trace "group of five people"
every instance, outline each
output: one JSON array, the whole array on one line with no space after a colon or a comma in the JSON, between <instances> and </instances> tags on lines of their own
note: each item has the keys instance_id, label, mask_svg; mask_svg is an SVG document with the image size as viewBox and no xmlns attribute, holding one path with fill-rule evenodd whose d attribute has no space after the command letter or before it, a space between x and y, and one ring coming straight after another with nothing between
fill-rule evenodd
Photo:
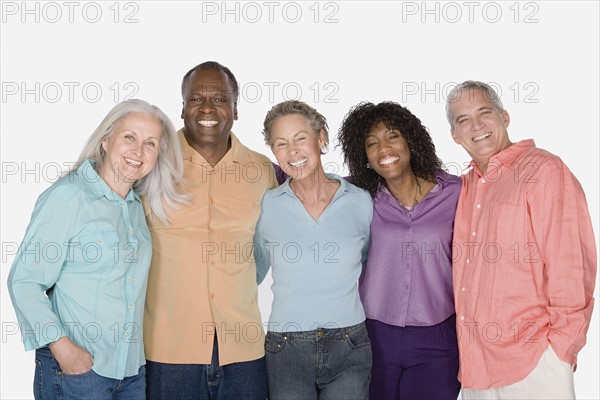
<instances>
[{"instance_id":1,"label":"group of five people","mask_svg":"<svg viewBox=\"0 0 600 400\"><path fill-rule=\"evenodd\" d=\"M492 87L470 80L456 86L448 95L446 111L453 139L472 157L471 169L462 179L445 172L427 128L406 108L394 102L357 104L345 117L337 135L351 176L345 178L325 172L321 158L330 143L326 118L305 102L290 100L273 106L265 118L263 136L278 162L276 168L266 157L245 147L231 129L237 117L238 83L228 67L210 61L191 68L182 81L184 127L178 132L160 109L140 100L127 100L113 108L87 142L76 168L40 195L7 282L27 350L36 349L35 399L266 399L453 399L462 391L463 398L574 398L573 372L591 319L597 259L593 232L582 187L558 157L537 148L531 140L511 144L507 131L510 118ZM258 288L271 268L273 302L265 336L258 304ZM59 248L60 257L40 257L41 250L51 245Z\"/></svg>"}]
</instances>

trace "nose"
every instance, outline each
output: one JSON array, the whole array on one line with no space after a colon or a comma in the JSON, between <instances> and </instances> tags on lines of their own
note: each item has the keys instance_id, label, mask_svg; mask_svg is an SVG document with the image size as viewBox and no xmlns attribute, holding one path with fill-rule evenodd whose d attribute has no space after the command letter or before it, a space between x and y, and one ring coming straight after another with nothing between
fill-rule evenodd
<instances>
[{"instance_id":1,"label":"nose","mask_svg":"<svg viewBox=\"0 0 600 400\"><path fill-rule=\"evenodd\" d=\"M200 111L207 114L212 112L214 110L214 106L212 102L212 101L211 101L206 100L202 101L199 107Z\"/></svg>"},{"instance_id":2,"label":"nose","mask_svg":"<svg viewBox=\"0 0 600 400\"><path fill-rule=\"evenodd\" d=\"M141 141L137 141L133 146L133 150L132 148L133 153L137 156L142 156L142 155L144 151L144 143Z\"/></svg>"},{"instance_id":3,"label":"nose","mask_svg":"<svg viewBox=\"0 0 600 400\"><path fill-rule=\"evenodd\" d=\"M387 153L390 149L391 148L390 143L386 140L385 139L381 141L380 142L377 146L378 146L377 150L379 154L383 154Z\"/></svg>"},{"instance_id":4,"label":"nose","mask_svg":"<svg viewBox=\"0 0 600 400\"><path fill-rule=\"evenodd\" d=\"M480 130L483 125L481 118L478 116L476 116L472 118L472 122L471 126L472 130Z\"/></svg>"}]
</instances>

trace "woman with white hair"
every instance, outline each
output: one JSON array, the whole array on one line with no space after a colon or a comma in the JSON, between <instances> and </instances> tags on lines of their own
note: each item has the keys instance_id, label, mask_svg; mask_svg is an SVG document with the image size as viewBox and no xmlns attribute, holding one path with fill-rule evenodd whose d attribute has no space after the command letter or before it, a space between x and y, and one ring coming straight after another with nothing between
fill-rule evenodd
<instances>
[{"instance_id":1,"label":"woman with white hair","mask_svg":"<svg viewBox=\"0 0 600 400\"><path fill-rule=\"evenodd\" d=\"M141 100L128 100L117 105L110 111L89 139L79 159L77 168L55 183L38 198L23 241L13 263L8 280L8 287L20 326L26 351L36 349L36 368L34 380L34 398L39 399L136 399L145 398L145 360L142 332L142 324L148 272L152 251L152 244L140 196L146 196L147 212L166 221L166 210L187 199L176 190L181 181L183 165L179 142L172 123L159 108Z\"/></svg>"}]
</instances>

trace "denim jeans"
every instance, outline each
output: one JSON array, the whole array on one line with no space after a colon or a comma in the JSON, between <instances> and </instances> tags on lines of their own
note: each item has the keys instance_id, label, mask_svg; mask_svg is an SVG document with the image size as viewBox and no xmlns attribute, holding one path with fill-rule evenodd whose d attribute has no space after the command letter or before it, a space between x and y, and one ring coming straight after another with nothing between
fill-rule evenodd
<instances>
[{"instance_id":1,"label":"denim jeans","mask_svg":"<svg viewBox=\"0 0 600 400\"><path fill-rule=\"evenodd\" d=\"M257 360L242 362L219 366L217 342L215 340L211 364L172 364L156 362L147 360L147 399L166 400L265 400L268 394L265 359L264 357Z\"/></svg>"},{"instance_id":2,"label":"denim jeans","mask_svg":"<svg viewBox=\"0 0 600 400\"><path fill-rule=\"evenodd\" d=\"M267 332L265 346L270 400L308 400L312 399L335 400L367 399L372 359L370 342L364 322L350 327L334 329L318 329L313 331L293 332Z\"/></svg>"},{"instance_id":3,"label":"denim jeans","mask_svg":"<svg viewBox=\"0 0 600 400\"><path fill-rule=\"evenodd\" d=\"M89 399L94 400L132 400L145 399L145 367L141 366L137 375L120 380L100 376L92 370L82 374L72 375L63 373L48 347L36 349L35 360L36 366L34 380L34 399L39 400L48 400L52 399L71 400Z\"/></svg>"}]
</instances>

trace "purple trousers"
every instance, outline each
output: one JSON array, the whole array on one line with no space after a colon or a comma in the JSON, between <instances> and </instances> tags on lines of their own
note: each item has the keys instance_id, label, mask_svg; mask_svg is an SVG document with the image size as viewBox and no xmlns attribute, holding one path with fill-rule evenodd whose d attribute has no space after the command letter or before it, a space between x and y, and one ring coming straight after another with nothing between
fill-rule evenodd
<instances>
[{"instance_id":1,"label":"purple trousers","mask_svg":"<svg viewBox=\"0 0 600 400\"><path fill-rule=\"evenodd\" d=\"M460 390L460 384L457 378L459 364L455 314L437 325L420 327L416 326L400 327L386 324L376 320L366 319L366 325L371 342L373 362L369 396L370 400L429 399L456 399Z\"/></svg>"}]
</instances>

